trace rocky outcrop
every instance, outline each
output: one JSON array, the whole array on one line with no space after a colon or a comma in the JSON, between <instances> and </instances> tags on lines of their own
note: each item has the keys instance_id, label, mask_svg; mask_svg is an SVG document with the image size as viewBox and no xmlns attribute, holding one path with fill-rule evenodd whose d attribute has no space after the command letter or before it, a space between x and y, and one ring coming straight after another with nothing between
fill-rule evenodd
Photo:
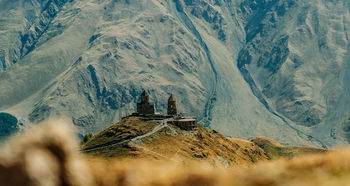
<instances>
[{"instance_id":1,"label":"rocky outcrop","mask_svg":"<svg viewBox=\"0 0 350 186\"><path fill-rule=\"evenodd\" d=\"M295 33L306 31L310 33L313 30L318 30L320 25L316 23L310 25L307 22L313 8L310 4L297 2L285 1L254 2L243 2L240 7L243 17L246 22L245 30L247 35L246 40L246 45L240 52L238 59L238 66L246 80L251 86L259 100L269 100L261 102L265 103L270 102L277 112L299 125L311 127L320 124L323 120L326 114L324 99L312 98L313 91L317 92L321 87L314 87L312 91L301 91L304 82L296 75L302 72L306 65L305 58L312 60L308 54L304 53L302 58L300 55L302 48L302 36ZM309 74L325 84L327 80L322 77L327 73L331 76L328 71L323 71L317 75ZM321 36L316 33L307 36L323 40ZM323 55L323 49L319 48L319 51L314 51ZM295 24L295 27L291 27L287 23ZM320 14L318 12L313 14L314 17ZM324 41L325 44L332 41Z\"/></svg>"},{"instance_id":2,"label":"rocky outcrop","mask_svg":"<svg viewBox=\"0 0 350 186\"><path fill-rule=\"evenodd\" d=\"M189 10L187 11L191 13L191 14L199 19L201 19L205 20L208 24L210 24L212 28L215 32L217 36L218 39L224 42L226 41L227 37L225 30L226 26L227 26L223 16L219 11L215 9L215 6L218 6L223 5L218 1L212 2L202 1L184 0L184 8Z\"/></svg>"},{"instance_id":3,"label":"rocky outcrop","mask_svg":"<svg viewBox=\"0 0 350 186\"><path fill-rule=\"evenodd\" d=\"M60 11L65 4L69 1L74 1L72 0L49 0L40 2L42 7L41 13L32 20L32 24L27 26L27 27L24 31L20 33L18 40L15 44L10 54L12 57L12 63L15 63L33 50L41 37L47 30L53 20Z\"/></svg>"}]
</instances>

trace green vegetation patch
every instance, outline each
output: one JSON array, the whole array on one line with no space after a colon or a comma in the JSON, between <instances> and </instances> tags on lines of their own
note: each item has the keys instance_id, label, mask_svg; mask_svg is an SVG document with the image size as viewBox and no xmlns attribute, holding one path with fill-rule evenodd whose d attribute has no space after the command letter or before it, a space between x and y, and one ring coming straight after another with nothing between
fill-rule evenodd
<instances>
[{"instance_id":1,"label":"green vegetation patch","mask_svg":"<svg viewBox=\"0 0 350 186\"><path fill-rule=\"evenodd\" d=\"M7 113L0 113L0 140L2 140L6 138L19 131L18 124L17 126L18 121L17 118Z\"/></svg>"}]
</instances>

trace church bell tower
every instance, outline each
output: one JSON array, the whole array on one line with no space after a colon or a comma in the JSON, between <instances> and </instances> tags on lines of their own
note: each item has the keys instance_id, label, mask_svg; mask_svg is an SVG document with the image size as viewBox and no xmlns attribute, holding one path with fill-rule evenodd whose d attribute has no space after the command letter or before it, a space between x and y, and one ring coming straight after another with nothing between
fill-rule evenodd
<instances>
[{"instance_id":1,"label":"church bell tower","mask_svg":"<svg viewBox=\"0 0 350 186\"><path fill-rule=\"evenodd\" d=\"M173 116L177 115L177 111L176 102L175 98L173 94L172 93L168 100L168 107L167 111L168 115Z\"/></svg>"}]
</instances>

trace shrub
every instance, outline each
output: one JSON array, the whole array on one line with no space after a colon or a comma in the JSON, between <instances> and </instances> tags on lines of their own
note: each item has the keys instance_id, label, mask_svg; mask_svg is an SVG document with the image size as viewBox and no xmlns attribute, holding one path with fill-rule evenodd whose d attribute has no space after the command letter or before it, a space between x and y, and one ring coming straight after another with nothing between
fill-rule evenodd
<instances>
[{"instance_id":1,"label":"shrub","mask_svg":"<svg viewBox=\"0 0 350 186\"><path fill-rule=\"evenodd\" d=\"M85 143L90 140L93 136L93 134L89 133L90 134L86 134L83 139L84 144Z\"/></svg>"}]
</instances>

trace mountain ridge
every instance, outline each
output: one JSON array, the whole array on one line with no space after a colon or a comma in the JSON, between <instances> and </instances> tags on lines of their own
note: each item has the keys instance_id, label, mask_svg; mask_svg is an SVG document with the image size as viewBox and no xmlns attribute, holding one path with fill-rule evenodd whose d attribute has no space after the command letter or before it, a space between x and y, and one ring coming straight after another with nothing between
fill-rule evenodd
<instances>
[{"instance_id":1,"label":"mountain ridge","mask_svg":"<svg viewBox=\"0 0 350 186\"><path fill-rule=\"evenodd\" d=\"M69 1L20 0L8 2L0 9L1 18L1 28L0 61L2 65L0 72L0 111L12 114L28 125L42 121L51 117L69 117L82 134L99 131L111 123L133 112L139 95L143 89L148 89L153 97L157 110L161 113L165 111L165 94L174 93L178 98L182 112L199 118L202 125L208 126L229 136L247 139L257 136L268 136L286 145L303 145L319 147L330 147L348 143L349 91L348 34L349 3L344 1L314 0L309 2L280 0L266 1L244 0L237 1L207 0L194 1L184 0L153 0L148 2L99 0ZM26 36L19 48L13 50L13 44L24 36ZM48 24L39 24L44 18Z\"/></svg>"}]
</instances>

